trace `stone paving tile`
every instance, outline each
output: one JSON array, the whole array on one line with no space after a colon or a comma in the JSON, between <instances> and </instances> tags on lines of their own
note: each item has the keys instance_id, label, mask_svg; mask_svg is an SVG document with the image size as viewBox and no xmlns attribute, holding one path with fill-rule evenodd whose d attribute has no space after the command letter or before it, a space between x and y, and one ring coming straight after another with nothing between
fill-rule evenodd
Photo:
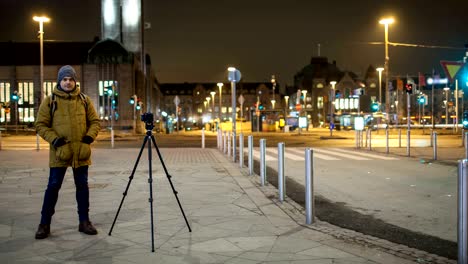
<instances>
[{"instance_id":1,"label":"stone paving tile","mask_svg":"<svg viewBox=\"0 0 468 264\"><path fill-rule=\"evenodd\" d=\"M95 149L89 178L91 202L90 215L100 234L94 236L88 236L78 232L73 180L69 171L63 184L52 226L52 236L44 240L34 240L34 233L39 220L44 188L47 183L47 151L0 151L0 180L0 256L2 263L298 263L328 264L335 263L412 263L408 256L398 257L384 252L382 248L370 248L355 241L336 239L333 235L339 228L321 223L308 227L299 222L291 212L301 213L293 204L286 203L279 205L275 199L268 198L268 190L258 185L255 178L248 176L215 149L161 149L162 156L192 230L189 232L164 170L155 155L153 159L153 178L154 240L155 252L151 252L151 228L148 174L148 162L145 152L139 163L126 196L122 196L128 184L137 153L135 149L121 149L115 150ZM124 202L111 236L108 235L122 197ZM352 232L341 232L346 237L358 235ZM31 162L26 165L19 163L20 158Z\"/></svg>"}]
</instances>

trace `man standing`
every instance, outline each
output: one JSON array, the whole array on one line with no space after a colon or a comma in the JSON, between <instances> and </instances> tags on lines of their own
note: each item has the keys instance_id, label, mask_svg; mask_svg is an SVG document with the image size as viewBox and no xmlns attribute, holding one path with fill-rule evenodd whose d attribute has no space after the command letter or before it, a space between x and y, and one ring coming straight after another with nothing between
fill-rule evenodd
<instances>
[{"instance_id":1,"label":"man standing","mask_svg":"<svg viewBox=\"0 0 468 264\"><path fill-rule=\"evenodd\" d=\"M72 66L67 65L60 68L58 75L57 84L52 93L41 103L35 125L37 133L45 140L50 143L49 160L50 173L47 188L45 192L39 227L35 235L35 239L43 239L49 237L51 220L54 213L59 191L68 167L72 167L76 189L76 194L79 222L79 231L89 235L96 235L97 231L90 221L88 213L89 209L88 167L91 163L91 150L90 145L97 136L100 129L99 119L91 100L81 92L80 88L76 86L76 73Z\"/></svg>"}]
</instances>

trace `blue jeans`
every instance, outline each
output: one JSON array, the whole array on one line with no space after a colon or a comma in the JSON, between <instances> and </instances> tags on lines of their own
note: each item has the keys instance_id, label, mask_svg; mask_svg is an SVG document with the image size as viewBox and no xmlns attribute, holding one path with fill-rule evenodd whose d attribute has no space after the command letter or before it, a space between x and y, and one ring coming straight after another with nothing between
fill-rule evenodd
<instances>
[{"instance_id":1,"label":"blue jeans","mask_svg":"<svg viewBox=\"0 0 468 264\"><path fill-rule=\"evenodd\" d=\"M48 185L45 193L43 205L41 213L41 224L45 224L50 225L52 217L55 212L55 206L57 202L59 193L67 168L68 167L54 167L50 169ZM76 199L77 203L79 220L80 222L89 220L89 200L88 177L88 166L81 166L83 167L73 168L73 172L76 191Z\"/></svg>"}]
</instances>

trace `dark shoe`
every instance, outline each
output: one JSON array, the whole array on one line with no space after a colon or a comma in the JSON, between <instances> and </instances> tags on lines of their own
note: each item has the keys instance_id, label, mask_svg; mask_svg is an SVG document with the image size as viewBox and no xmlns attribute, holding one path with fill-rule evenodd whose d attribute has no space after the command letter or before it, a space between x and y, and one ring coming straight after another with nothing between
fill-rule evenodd
<instances>
[{"instance_id":1,"label":"dark shoe","mask_svg":"<svg viewBox=\"0 0 468 264\"><path fill-rule=\"evenodd\" d=\"M79 232L82 232L89 235L96 235L98 233L96 229L89 220L87 221L80 222L79 227Z\"/></svg>"},{"instance_id":2,"label":"dark shoe","mask_svg":"<svg viewBox=\"0 0 468 264\"><path fill-rule=\"evenodd\" d=\"M38 229L35 235L35 238L38 239L44 239L48 237L50 233L50 225L44 224L39 224Z\"/></svg>"}]
</instances>

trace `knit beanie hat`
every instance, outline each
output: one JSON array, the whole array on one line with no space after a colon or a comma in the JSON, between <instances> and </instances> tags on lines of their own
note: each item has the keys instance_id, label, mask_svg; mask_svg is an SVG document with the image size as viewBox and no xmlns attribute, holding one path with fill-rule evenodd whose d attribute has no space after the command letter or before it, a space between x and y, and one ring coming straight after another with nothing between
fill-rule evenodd
<instances>
[{"instance_id":1,"label":"knit beanie hat","mask_svg":"<svg viewBox=\"0 0 468 264\"><path fill-rule=\"evenodd\" d=\"M57 84L60 84L61 80L66 77L70 77L74 80L76 81L76 73L73 67L69 65L64 65L66 66L61 67L58 73Z\"/></svg>"}]
</instances>

